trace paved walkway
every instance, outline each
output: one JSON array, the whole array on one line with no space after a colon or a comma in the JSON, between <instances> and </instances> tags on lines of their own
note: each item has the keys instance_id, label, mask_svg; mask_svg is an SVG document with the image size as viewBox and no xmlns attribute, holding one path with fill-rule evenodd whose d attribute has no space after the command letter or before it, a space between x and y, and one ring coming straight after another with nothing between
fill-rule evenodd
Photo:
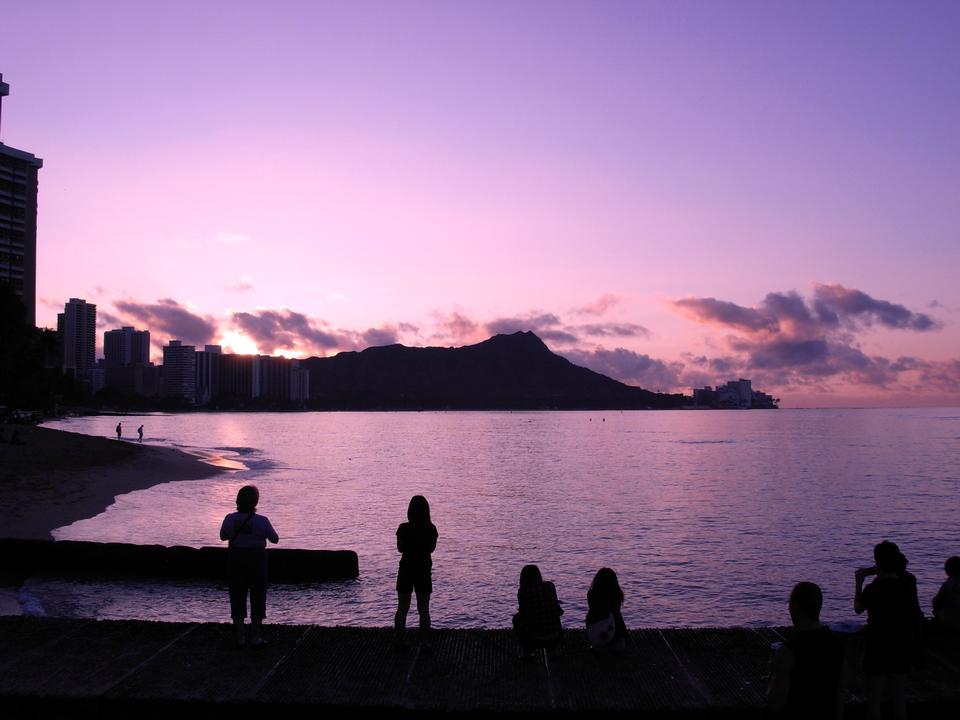
<instances>
[{"instance_id":1,"label":"paved walkway","mask_svg":"<svg viewBox=\"0 0 960 720\"><path fill-rule=\"evenodd\" d=\"M567 631L564 651L556 657L519 660L510 630L435 630L428 651L415 643L405 649L396 649L390 629L332 628L313 626L268 626L268 647L238 650L231 644L232 628L224 624L169 623L17 617L1 617L0 622L0 713L5 717L67 717L88 709L109 717L170 717L170 712L215 711L220 716L242 712L235 704L268 703L270 716L298 716L321 709L365 709L392 716L408 711L448 713L583 713L601 710L653 717L761 717L771 642L783 639L777 628L633 630L627 652L621 657L596 656L588 651L583 632ZM937 639L931 643L926 669L909 680L910 717L960 717L960 648ZM847 717L863 716L858 677L852 680Z\"/></svg>"}]
</instances>

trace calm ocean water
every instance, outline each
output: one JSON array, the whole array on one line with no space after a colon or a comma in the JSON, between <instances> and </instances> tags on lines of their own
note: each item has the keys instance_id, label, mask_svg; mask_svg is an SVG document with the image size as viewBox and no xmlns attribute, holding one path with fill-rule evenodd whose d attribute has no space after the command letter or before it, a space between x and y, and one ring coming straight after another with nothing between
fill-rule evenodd
<instances>
[{"instance_id":1,"label":"calm ocean water","mask_svg":"<svg viewBox=\"0 0 960 720\"><path fill-rule=\"evenodd\" d=\"M785 599L794 581L815 580L825 591L824 620L852 620L853 569L872 563L872 545L885 538L896 541L911 561L925 611L942 578L945 557L960 553L960 409L834 410L620 412L201 414L123 417L129 435L142 421L148 442L223 454L241 460L249 469L202 481L174 482L125 495L101 515L55 531L56 538L202 546L218 544L219 525L241 485L254 481L261 489L260 511L277 527L283 548L354 549L360 556L361 577L356 581L302 586L273 585L268 596L268 621L386 626L395 610L396 531L412 494L426 495L441 536L434 558L433 620L436 626L507 627L515 610L517 581L522 564L535 562L557 586L568 627L583 623L587 587L595 571L604 564L617 570L626 595L623 615L630 627L788 624ZM226 621L229 617L225 587L199 583L85 582L33 577L20 594L30 612L91 617ZM53 422L50 427L111 437L117 417L94 417Z\"/></svg>"}]
</instances>

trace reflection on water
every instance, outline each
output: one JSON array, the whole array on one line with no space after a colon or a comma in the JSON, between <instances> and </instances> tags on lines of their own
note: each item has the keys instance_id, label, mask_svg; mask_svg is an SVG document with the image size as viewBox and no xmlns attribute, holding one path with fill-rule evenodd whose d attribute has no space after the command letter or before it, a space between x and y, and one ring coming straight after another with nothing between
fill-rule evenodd
<instances>
[{"instance_id":1,"label":"reflection on water","mask_svg":"<svg viewBox=\"0 0 960 720\"><path fill-rule=\"evenodd\" d=\"M525 563L538 563L566 606L565 625L582 623L588 583L599 566L616 568L626 595L624 618L632 626L767 624L788 622L785 599L794 581L815 580L825 589L825 620L850 620L854 568L870 563L873 544L886 537L899 543L910 559L925 609L943 577L943 559L960 551L960 529L954 511L960 474L960 411L936 409L735 412L198 414L127 418L145 425L146 439L225 456L248 469L205 480L171 483L122 496L105 513L57 531L57 538L202 546L218 544L218 529L240 485L253 481L261 488L261 510L280 532L282 547L353 549L360 555L361 578L353 582L301 587L273 586L267 602L270 621L390 625L395 607L396 531L412 494L427 495L441 536L434 557L433 619L436 625L507 627L515 610L518 573ZM33 578L24 590L30 601L50 614L167 619L226 620L226 590L203 584L70 582ZM116 418L82 418L51 426L110 437Z\"/></svg>"}]
</instances>

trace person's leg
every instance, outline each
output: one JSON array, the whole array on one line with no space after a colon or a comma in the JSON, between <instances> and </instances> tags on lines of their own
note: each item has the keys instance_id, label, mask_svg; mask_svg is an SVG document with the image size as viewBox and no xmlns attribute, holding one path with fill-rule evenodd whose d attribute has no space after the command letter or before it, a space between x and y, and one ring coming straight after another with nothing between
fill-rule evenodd
<instances>
[{"instance_id":1,"label":"person's leg","mask_svg":"<svg viewBox=\"0 0 960 720\"><path fill-rule=\"evenodd\" d=\"M407 615L410 607L412 594L411 591L398 590L398 608L395 617L395 629L398 635L405 632Z\"/></svg>"},{"instance_id":2,"label":"person's leg","mask_svg":"<svg viewBox=\"0 0 960 720\"><path fill-rule=\"evenodd\" d=\"M245 640L244 621L246 614L246 584L241 567L232 553L228 561L228 584L230 601L231 615L235 630L235 640L238 645L243 645Z\"/></svg>"},{"instance_id":3,"label":"person's leg","mask_svg":"<svg viewBox=\"0 0 960 720\"><path fill-rule=\"evenodd\" d=\"M429 590L423 590L417 589L416 593L417 601L417 607L419 618L419 628L422 634L429 631L431 626L431 621L429 609L429 605L431 593Z\"/></svg>"},{"instance_id":4,"label":"person's leg","mask_svg":"<svg viewBox=\"0 0 960 720\"><path fill-rule=\"evenodd\" d=\"M884 676L867 674L864 678L865 686L867 697L866 707L868 720L881 720L884 689Z\"/></svg>"},{"instance_id":5,"label":"person's leg","mask_svg":"<svg viewBox=\"0 0 960 720\"><path fill-rule=\"evenodd\" d=\"M905 675L889 675L887 678L887 688L893 712L893 717L897 720L905 720L907 716L906 713L905 690Z\"/></svg>"},{"instance_id":6,"label":"person's leg","mask_svg":"<svg viewBox=\"0 0 960 720\"><path fill-rule=\"evenodd\" d=\"M265 617L266 591L267 580L265 564L265 559L256 558L256 567L251 568L250 598L251 616L251 643L256 645L263 644L262 629L262 622Z\"/></svg>"}]
</instances>

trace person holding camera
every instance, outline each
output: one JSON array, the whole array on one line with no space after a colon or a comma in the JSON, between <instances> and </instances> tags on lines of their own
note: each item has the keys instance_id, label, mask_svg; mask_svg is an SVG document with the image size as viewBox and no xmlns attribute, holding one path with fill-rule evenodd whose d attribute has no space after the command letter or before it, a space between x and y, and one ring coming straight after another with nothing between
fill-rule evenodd
<instances>
[{"instance_id":1,"label":"person holding camera","mask_svg":"<svg viewBox=\"0 0 960 720\"><path fill-rule=\"evenodd\" d=\"M897 545L889 541L883 541L874 547L875 566L856 569L855 576L856 583L854 609L857 614L868 613L865 649L863 665L867 694L867 717L871 720L880 719L884 697L890 698L895 718L906 718L904 687L906 676L910 669L913 645L916 601L916 588L898 573L903 565L902 555ZM865 579L875 576L871 583L864 588Z\"/></svg>"}]
</instances>

